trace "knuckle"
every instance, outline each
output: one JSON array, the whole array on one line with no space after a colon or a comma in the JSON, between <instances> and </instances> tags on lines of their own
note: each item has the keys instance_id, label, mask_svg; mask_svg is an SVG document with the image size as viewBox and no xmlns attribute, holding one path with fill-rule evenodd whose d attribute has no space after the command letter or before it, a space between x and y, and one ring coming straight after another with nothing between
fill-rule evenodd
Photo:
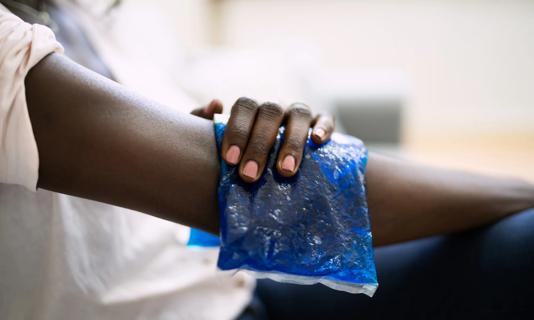
<instances>
[{"instance_id":1,"label":"knuckle","mask_svg":"<svg viewBox=\"0 0 534 320\"><path fill-rule=\"evenodd\" d=\"M237 126L233 126L227 127L227 131L226 133L230 142L234 142L235 139L238 143L239 142L245 141L248 137L248 131L244 126L236 125Z\"/></svg>"},{"instance_id":2,"label":"knuckle","mask_svg":"<svg viewBox=\"0 0 534 320\"><path fill-rule=\"evenodd\" d=\"M301 103L297 103L292 105L289 111L290 115L293 116L302 117L311 118L312 115L311 110L307 105Z\"/></svg>"},{"instance_id":3,"label":"knuckle","mask_svg":"<svg viewBox=\"0 0 534 320\"><path fill-rule=\"evenodd\" d=\"M271 146L267 143L267 139L261 139L261 137L258 137L250 146L250 151L251 155L257 158L266 156L269 152L271 148Z\"/></svg>"},{"instance_id":4,"label":"knuckle","mask_svg":"<svg viewBox=\"0 0 534 320\"><path fill-rule=\"evenodd\" d=\"M283 109L278 104L272 103L265 103L261 105L260 110L261 115L265 117L270 119L274 119L279 118L283 116Z\"/></svg>"},{"instance_id":5,"label":"knuckle","mask_svg":"<svg viewBox=\"0 0 534 320\"><path fill-rule=\"evenodd\" d=\"M249 98L245 97L241 97L235 102L233 110L240 110L253 112L258 108L257 103L253 100Z\"/></svg>"},{"instance_id":6,"label":"knuckle","mask_svg":"<svg viewBox=\"0 0 534 320\"><path fill-rule=\"evenodd\" d=\"M288 149L295 151L300 151L301 148L303 148L303 141L300 139L296 137L288 137L285 143L285 148Z\"/></svg>"}]
</instances>

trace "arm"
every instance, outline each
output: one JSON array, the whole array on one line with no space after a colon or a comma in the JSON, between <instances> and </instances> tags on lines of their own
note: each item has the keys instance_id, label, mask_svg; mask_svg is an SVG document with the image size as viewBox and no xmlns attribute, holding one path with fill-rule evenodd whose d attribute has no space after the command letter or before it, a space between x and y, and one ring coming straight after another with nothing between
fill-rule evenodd
<instances>
[{"instance_id":1,"label":"arm","mask_svg":"<svg viewBox=\"0 0 534 320\"><path fill-rule=\"evenodd\" d=\"M218 216L216 204L216 188L219 171L212 122L189 115L172 112L154 102L146 100L116 84L79 66L60 55L51 55L39 63L29 74L26 81L28 106L40 155L39 187L125 207L151 214L162 218L214 232L218 231ZM368 196L375 242L379 245L440 233L457 231L492 221L519 210L533 206L534 188L522 181L474 176L437 170L371 155L367 173Z\"/></svg>"},{"instance_id":2,"label":"arm","mask_svg":"<svg viewBox=\"0 0 534 320\"><path fill-rule=\"evenodd\" d=\"M74 63L62 55L51 54L31 70L26 79L26 91L28 107L39 152L40 163L38 187L46 189L108 203L148 213L169 220L216 232L218 228L218 217L216 203L216 188L219 171L212 122L191 115L174 112L152 101L147 100L115 83Z\"/></svg>"},{"instance_id":3,"label":"arm","mask_svg":"<svg viewBox=\"0 0 534 320\"><path fill-rule=\"evenodd\" d=\"M369 158L368 169L366 174L368 190L368 204L371 218L374 243L380 245L419 238L432 235L455 232L490 223L506 216L534 206L534 186L519 179L490 177L462 172L427 167L422 165L371 154Z\"/></svg>"}]
</instances>

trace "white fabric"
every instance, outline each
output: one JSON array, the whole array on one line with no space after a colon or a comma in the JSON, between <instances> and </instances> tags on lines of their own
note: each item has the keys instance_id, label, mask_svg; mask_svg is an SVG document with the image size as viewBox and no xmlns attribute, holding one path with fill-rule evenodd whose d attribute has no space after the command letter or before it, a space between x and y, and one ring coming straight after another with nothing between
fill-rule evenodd
<instances>
[{"instance_id":1,"label":"white fabric","mask_svg":"<svg viewBox=\"0 0 534 320\"><path fill-rule=\"evenodd\" d=\"M49 52L62 50L46 27L25 24L5 11L0 5L0 227L0 319L175 319L233 319L249 301L255 283L251 278L240 274L233 276L215 270L217 251L213 249L191 249L186 246L189 228L121 208L43 190L33 191L37 182L38 164L37 152L24 97L24 76L30 68Z\"/></svg>"},{"instance_id":2,"label":"white fabric","mask_svg":"<svg viewBox=\"0 0 534 320\"><path fill-rule=\"evenodd\" d=\"M56 41L51 30L43 26L24 23L17 17L6 12L5 8L1 6L0 11L0 145L0 182L6 183L19 184L24 186L31 190L35 190L38 176L38 154L26 105L24 85L24 78L29 70L44 57L54 51L61 52L63 47Z\"/></svg>"}]
</instances>

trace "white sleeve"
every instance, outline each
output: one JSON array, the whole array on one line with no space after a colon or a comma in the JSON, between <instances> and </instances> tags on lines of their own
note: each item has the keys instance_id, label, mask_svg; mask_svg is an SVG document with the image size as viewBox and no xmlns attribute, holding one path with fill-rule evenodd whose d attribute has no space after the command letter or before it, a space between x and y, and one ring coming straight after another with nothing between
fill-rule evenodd
<instances>
[{"instance_id":1,"label":"white sleeve","mask_svg":"<svg viewBox=\"0 0 534 320\"><path fill-rule=\"evenodd\" d=\"M35 24L31 25L24 22L0 5L0 183L21 185L31 190L35 190L37 186L39 162L38 152L27 108L24 79L29 70L47 55L53 52L62 52L63 48L56 40L52 31L47 27Z\"/></svg>"}]
</instances>

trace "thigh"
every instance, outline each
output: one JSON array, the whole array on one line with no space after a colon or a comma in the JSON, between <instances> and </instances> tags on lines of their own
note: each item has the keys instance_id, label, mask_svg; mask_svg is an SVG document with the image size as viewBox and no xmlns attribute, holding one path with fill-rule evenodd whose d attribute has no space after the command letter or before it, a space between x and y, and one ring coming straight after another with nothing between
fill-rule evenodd
<instances>
[{"instance_id":1,"label":"thigh","mask_svg":"<svg viewBox=\"0 0 534 320\"><path fill-rule=\"evenodd\" d=\"M277 283L267 280L259 280L257 292L272 319L282 319L294 317L308 317L312 318L333 316L337 319L351 319L404 318L410 319L489 318L530 318L529 310L534 303L534 226L534 210L528 210L489 226L454 235L430 238L379 248L375 252L378 275L380 286L373 298L334 291L320 285L304 286Z\"/></svg>"}]
</instances>

